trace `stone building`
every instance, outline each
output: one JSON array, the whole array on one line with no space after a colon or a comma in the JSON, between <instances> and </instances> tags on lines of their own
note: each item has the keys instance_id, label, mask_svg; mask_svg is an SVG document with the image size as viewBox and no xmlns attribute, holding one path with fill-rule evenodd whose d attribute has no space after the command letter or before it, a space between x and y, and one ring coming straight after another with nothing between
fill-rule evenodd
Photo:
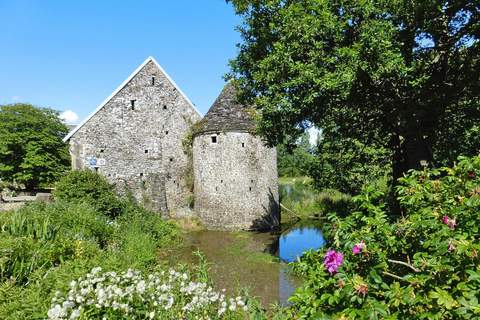
<instances>
[{"instance_id":1,"label":"stone building","mask_svg":"<svg viewBox=\"0 0 480 320\"><path fill-rule=\"evenodd\" d=\"M91 168L104 175L123 192L131 192L137 199L153 210L178 215L188 213L188 200L192 197L190 187L187 182L188 171L192 168L182 147L182 141L193 123L201 119L201 115L186 96L153 58L149 57L85 120L67 135L63 141L69 141L73 169Z\"/></svg>"},{"instance_id":2,"label":"stone building","mask_svg":"<svg viewBox=\"0 0 480 320\"><path fill-rule=\"evenodd\" d=\"M267 147L260 138L252 134L254 123L247 107L237 102L236 91L232 82L227 84L206 115L196 127L194 134L193 151L195 202L195 212L206 227L214 229L269 229L279 226L279 203L276 149Z\"/></svg>"}]
</instances>

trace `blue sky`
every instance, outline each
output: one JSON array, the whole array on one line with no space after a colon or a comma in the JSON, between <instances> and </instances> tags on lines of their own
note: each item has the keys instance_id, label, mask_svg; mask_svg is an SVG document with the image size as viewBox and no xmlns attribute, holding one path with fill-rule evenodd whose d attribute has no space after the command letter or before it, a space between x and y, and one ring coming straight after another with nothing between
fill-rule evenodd
<instances>
[{"instance_id":1,"label":"blue sky","mask_svg":"<svg viewBox=\"0 0 480 320\"><path fill-rule=\"evenodd\" d=\"M91 112L140 64L151 54L158 61L204 115L224 85L222 77L228 70L228 61L236 56L237 49L235 45L241 40L234 28L240 23L240 18L234 15L233 8L223 0L199 0L117 1L110 0L52 1L0 0L0 103L27 102L44 107L51 107L60 111L71 110L79 116L77 123Z\"/></svg>"}]
</instances>

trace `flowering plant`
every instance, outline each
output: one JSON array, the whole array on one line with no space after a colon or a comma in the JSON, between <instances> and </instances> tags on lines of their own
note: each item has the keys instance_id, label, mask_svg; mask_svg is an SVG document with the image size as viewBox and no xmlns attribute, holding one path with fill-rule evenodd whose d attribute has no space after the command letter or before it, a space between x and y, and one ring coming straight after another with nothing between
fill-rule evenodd
<instances>
[{"instance_id":1,"label":"flowering plant","mask_svg":"<svg viewBox=\"0 0 480 320\"><path fill-rule=\"evenodd\" d=\"M96 267L83 277L70 283L70 290L66 293L57 292L51 303L51 307L47 314L49 319L54 320L83 318L84 319L123 319L127 318L152 319L191 319L214 319L233 318L248 310L245 297L227 298L223 292L218 292L205 283L193 281L189 274L172 269L150 274L146 276L138 271L130 269L123 273L109 272L102 272L101 267Z\"/></svg>"},{"instance_id":2,"label":"flowering plant","mask_svg":"<svg viewBox=\"0 0 480 320\"><path fill-rule=\"evenodd\" d=\"M412 171L399 181L400 185L397 190L398 197L403 209L403 216L389 216L385 200L386 194L377 188L368 187L358 196L354 198L357 210L344 218L334 214L329 215L324 231L330 250L309 251L299 262L294 264L294 270L306 277L305 285L291 299L290 313L294 318L344 319L477 319L480 315L478 296L480 289L480 262L478 258L480 247L480 157L468 158L462 157L454 168L430 169ZM341 267L333 269L332 250L344 252Z\"/></svg>"}]
</instances>

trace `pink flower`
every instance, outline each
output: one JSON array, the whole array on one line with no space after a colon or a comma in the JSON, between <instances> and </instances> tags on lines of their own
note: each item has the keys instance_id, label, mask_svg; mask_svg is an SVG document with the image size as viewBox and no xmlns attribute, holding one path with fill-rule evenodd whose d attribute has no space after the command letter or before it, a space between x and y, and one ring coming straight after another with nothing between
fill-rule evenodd
<instances>
[{"instance_id":1,"label":"pink flower","mask_svg":"<svg viewBox=\"0 0 480 320\"><path fill-rule=\"evenodd\" d=\"M448 249L449 252L451 252L455 250L456 249L452 242L449 242Z\"/></svg>"},{"instance_id":2,"label":"pink flower","mask_svg":"<svg viewBox=\"0 0 480 320\"><path fill-rule=\"evenodd\" d=\"M366 247L366 245L363 239L361 242L354 245L352 250L354 255L356 255L363 251Z\"/></svg>"},{"instance_id":3,"label":"pink flower","mask_svg":"<svg viewBox=\"0 0 480 320\"><path fill-rule=\"evenodd\" d=\"M444 215L442 219L442 222L447 225L449 224L450 218L446 215Z\"/></svg>"},{"instance_id":4,"label":"pink flower","mask_svg":"<svg viewBox=\"0 0 480 320\"><path fill-rule=\"evenodd\" d=\"M442 222L447 225L450 229L454 230L457 224L455 218L452 219L450 218L446 215L444 215L442 219Z\"/></svg>"},{"instance_id":5,"label":"pink flower","mask_svg":"<svg viewBox=\"0 0 480 320\"><path fill-rule=\"evenodd\" d=\"M335 274L340 266L342 265L343 261L343 254L334 250L328 250L325 255L324 258L324 265L330 274Z\"/></svg>"}]
</instances>

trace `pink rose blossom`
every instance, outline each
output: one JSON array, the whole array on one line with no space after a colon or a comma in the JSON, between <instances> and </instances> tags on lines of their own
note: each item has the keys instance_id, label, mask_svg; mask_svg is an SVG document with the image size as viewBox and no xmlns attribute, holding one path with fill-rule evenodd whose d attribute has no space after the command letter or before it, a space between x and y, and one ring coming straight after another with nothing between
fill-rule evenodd
<instances>
[{"instance_id":1,"label":"pink rose blossom","mask_svg":"<svg viewBox=\"0 0 480 320\"><path fill-rule=\"evenodd\" d=\"M335 274L340 266L342 265L343 261L343 254L334 250L328 250L325 255L324 258L324 265L330 274Z\"/></svg>"},{"instance_id":2,"label":"pink rose blossom","mask_svg":"<svg viewBox=\"0 0 480 320\"><path fill-rule=\"evenodd\" d=\"M354 255L356 255L363 251L366 247L366 245L364 241L362 240L361 242L354 245L352 250Z\"/></svg>"},{"instance_id":3,"label":"pink rose blossom","mask_svg":"<svg viewBox=\"0 0 480 320\"><path fill-rule=\"evenodd\" d=\"M452 219L446 215L444 215L442 219L442 222L447 225L450 229L454 230L457 224L455 218Z\"/></svg>"}]
</instances>

